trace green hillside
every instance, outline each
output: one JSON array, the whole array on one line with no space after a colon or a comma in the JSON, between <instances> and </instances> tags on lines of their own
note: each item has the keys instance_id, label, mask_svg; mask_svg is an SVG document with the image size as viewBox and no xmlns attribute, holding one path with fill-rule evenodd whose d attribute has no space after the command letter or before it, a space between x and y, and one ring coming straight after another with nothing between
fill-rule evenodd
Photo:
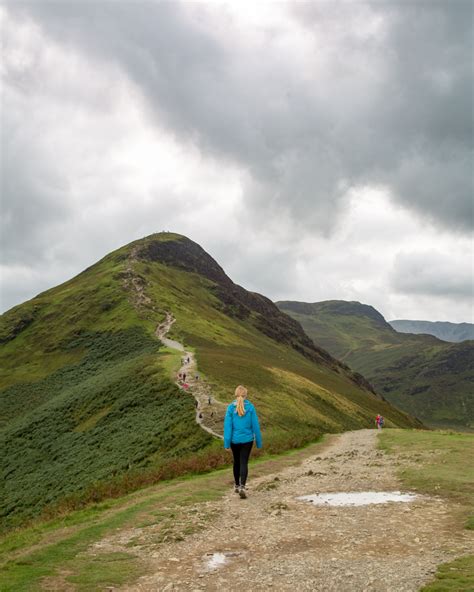
<instances>
[{"instance_id":1,"label":"green hillside","mask_svg":"<svg viewBox=\"0 0 474 592\"><path fill-rule=\"evenodd\" d=\"M356 302L328 301L311 304L285 301L278 303L279 308L300 322L308 335L320 346L326 349L333 355L366 377L384 397L394 404L431 425L474 428L474 342L448 343L429 335L404 334L396 332L373 307Z\"/></svg>"},{"instance_id":2,"label":"green hillside","mask_svg":"<svg viewBox=\"0 0 474 592\"><path fill-rule=\"evenodd\" d=\"M109 496L118 495L148 483L185 472L205 470L229 461L220 441L216 441L196 424L193 397L177 388L173 378L180 364L180 353L161 346L153 332L169 311L177 318L169 335L195 352L201 377L209 383L216 399L229 402L236 384L246 384L261 416L266 450L279 451L314 440L321 434L372 425L374 413L383 412L391 425L412 426L417 423L376 396L368 383L315 346L295 321L281 312L269 299L237 286L199 245L180 235L162 233L139 240L112 253L71 280L5 313L0 320L0 439L1 459L0 524L7 527L59 507L66 510Z\"/></svg>"}]
</instances>

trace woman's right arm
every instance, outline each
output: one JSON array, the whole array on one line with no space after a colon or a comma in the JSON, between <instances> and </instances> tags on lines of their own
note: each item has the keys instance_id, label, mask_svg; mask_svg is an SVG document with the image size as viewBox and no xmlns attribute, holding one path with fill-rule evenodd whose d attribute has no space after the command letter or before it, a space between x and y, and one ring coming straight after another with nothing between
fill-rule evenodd
<instances>
[{"instance_id":1,"label":"woman's right arm","mask_svg":"<svg viewBox=\"0 0 474 592\"><path fill-rule=\"evenodd\" d=\"M224 448L229 450L230 446L232 437L232 423L231 406L229 406L226 413L224 423Z\"/></svg>"}]
</instances>

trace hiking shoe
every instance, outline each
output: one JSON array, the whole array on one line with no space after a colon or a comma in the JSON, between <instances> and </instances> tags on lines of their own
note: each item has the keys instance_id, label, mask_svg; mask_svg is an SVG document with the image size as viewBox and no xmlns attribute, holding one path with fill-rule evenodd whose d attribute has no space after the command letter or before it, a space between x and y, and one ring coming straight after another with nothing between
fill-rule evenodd
<instances>
[{"instance_id":1,"label":"hiking shoe","mask_svg":"<svg viewBox=\"0 0 474 592\"><path fill-rule=\"evenodd\" d=\"M240 487L239 485L235 485L234 488L234 492L238 494L240 493Z\"/></svg>"},{"instance_id":2,"label":"hiking shoe","mask_svg":"<svg viewBox=\"0 0 474 592\"><path fill-rule=\"evenodd\" d=\"M241 486L239 490L239 495L241 499L246 499L247 497L246 488L243 486Z\"/></svg>"}]
</instances>

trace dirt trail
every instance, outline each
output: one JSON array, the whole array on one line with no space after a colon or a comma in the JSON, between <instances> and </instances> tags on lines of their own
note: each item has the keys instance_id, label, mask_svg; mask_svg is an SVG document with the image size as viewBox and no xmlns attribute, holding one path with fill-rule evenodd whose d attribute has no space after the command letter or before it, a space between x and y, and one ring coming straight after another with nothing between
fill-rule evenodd
<instances>
[{"instance_id":1,"label":"dirt trail","mask_svg":"<svg viewBox=\"0 0 474 592\"><path fill-rule=\"evenodd\" d=\"M231 491L220 501L197 504L175 519L183 525L199 524L205 529L173 542L156 542L160 524L120 532L97 543L90 551L96 554L113 551L131 551L143 560L146 575L122 589L131 592L202 590L243 590L340 591L414 592L432 578L438 564L472 551L472 532L459 530L454 517L458 507L442 499L421 497L414 502L354 507L317 506L297 500L298 496L317 492L354 491L391 491L401 489L394 472L402 460L404 465L416 460L377 451L375 429L340 434L317 456L311 456L298 465L250 482L249 498L243 501Z\"/></svg>"},{"instance_id":2,"label":"dirt trail","mask_svg":"<svg viewBox=\"0 0 474 592\"><path fill-rule=\"evenodd\" d=\"M186 390L193 396L196 402L196 422L206 431L215 437L223 439L223 422L226 409L226 405L216 400L212 395L210 387L197 372L197 365L193 351L187 351L182 344L176 341L168 339L166 336L176 319L168 312L165 320L157 328L155 332L156 337L166 346L182 352L182 364L179 370L179 374L185 374L186 378L184 382L177 381L176 383L181 389ZM183 385L186 384L187 388Z\"/></svg>"},{"instance_id":3,"label":"dirt trail","mask_svg":"<svg viewBox=\"0 0 474 592\"><path fill-rule=\"evenodd\" d=\"M211 388L202 378L198 378L197 365L193 351L186 351L181 343L167 338L166 336L175 320L177 320L167 311L165 320L156 327L155 334L165 346L183 352L182 365L179 370L180 374L186 373L185 388L180 380L176 382L178 387L189 392L194 398L196 402L196 422L206 431L214 437L222 439L224 417L227 406L216 400L212 395ZM130 253L125 271L124 286L129 292L132 304L142 314L147 310L157 311L152 301L146 294L145 290L146 282L134 269L134 264L137 260L138 247L134 246Z\"/></svg>"}]
</instances>

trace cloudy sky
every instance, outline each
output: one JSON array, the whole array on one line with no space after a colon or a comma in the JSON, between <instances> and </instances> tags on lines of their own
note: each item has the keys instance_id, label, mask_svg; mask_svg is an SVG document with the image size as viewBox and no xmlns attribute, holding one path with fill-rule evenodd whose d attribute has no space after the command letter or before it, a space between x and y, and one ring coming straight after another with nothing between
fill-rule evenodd
<instances>
[{"instance_id":1,"label":"cloudy sky","mask_svg":"<svg viewBox=\"0 0 474 592\"><path fill-rule=\"evenodd\" d=\"M336 0L304 2L117 2L111 1L37 2L2 2L0 8L2 48L1 159L1 249L2 311L73 276L112 250L135 239L164 229L183 233L202 245L238 284L273 298L312 301L331 299L358 300L373 305L388 318L472 321L473 299L472 51L472 3L468 1L340 2Z\"/></svg>"}]
</instances>

